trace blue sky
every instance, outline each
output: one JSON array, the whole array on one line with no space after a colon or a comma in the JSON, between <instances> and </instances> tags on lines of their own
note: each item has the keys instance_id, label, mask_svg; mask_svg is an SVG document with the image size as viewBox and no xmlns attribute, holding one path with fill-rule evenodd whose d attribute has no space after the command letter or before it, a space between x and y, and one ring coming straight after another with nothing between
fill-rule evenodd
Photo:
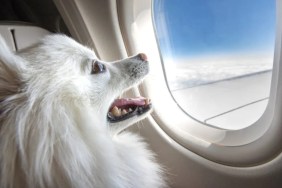
<instances>
[{"instance_id":1,"label":"blue sky","mask_svg":"<svg viewBox=\"0 0 282 188\"><path fill-rule=\"evenodd\" d=\"M256 53L266 52L273 53L275 30L275 0L154 0L154 15L156 28L162 52L163 54L166 49L168 42L173 56L179 56L183 57L209 55L219 53L243 53L247 52ZM164 29L163 20L165 20L166 32ZM168 41L166 33L170 38Z\"/></svg>"}]
</instances>

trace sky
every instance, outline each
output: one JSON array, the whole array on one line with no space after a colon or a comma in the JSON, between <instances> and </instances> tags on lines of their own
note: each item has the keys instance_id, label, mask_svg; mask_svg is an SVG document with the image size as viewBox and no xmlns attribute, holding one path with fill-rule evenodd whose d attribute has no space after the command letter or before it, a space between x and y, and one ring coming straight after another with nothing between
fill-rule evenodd
<instances>
[{"instance_id":1,"label":"sky","mask_svg":"<svg viewBox=\"0 0 282 188\"><path fill-rule=\"evenodd\" d=\"M263 53L261 52L273 53L275 32L275 0L154 0L154 21L157 35L160 45L161 50L163 55L171 55L179 57L190 57L217 54L232 53Z\"/></svg>"}]
</instances>

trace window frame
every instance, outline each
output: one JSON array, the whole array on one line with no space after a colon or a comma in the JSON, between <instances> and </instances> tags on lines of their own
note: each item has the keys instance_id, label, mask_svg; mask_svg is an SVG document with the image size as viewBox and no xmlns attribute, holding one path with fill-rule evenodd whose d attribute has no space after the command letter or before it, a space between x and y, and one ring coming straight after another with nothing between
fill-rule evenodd
<instances>
[{"instance_id":1,"label":"window frame","mask_svg":"<svg viewBox=\"0 0 282 188\"><path fill-rule=\"evenodd\" d=\"M159 50L153 26L153 1L149 0L139 1L138 0L128 1L123 0L117 2L119 21L122 35L125 42L126 49L129 56L137 53L141 51L147 53L151 63L151 69L152 75L139 87L140 93L151 98L155 107L152 116L153 120L161 127L164 132L184 147L206 158L219 163L234 166L250 166L264 163L278 155L281 151L282 131L282 119L278 116L282 108L282 102L281 98L282 94L282 74L278 74L282 71L280 64L282 60L281 57L282 50L281 46L282 26L282 1L276 0L276 19L277 25L275 43L274 61L269 102L265 111L261 118L256 122L248 127L238 130L227 130L214 127L208 126L197 121L186 115L175 102L168 88L163 70L162 57ZM163 105L164 100L169 109ZM253 151L257 151L255 156Z\"/></svg>"}]
</instances>

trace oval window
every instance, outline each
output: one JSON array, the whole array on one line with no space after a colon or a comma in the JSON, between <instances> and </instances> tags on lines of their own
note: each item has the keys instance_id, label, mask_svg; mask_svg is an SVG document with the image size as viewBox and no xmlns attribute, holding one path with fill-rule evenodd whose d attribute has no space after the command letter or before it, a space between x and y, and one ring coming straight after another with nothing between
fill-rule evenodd
<instances>
[{"instance_id":1,"label":"oval window","mask_svg":"<svg viewBox=\"0 0 282 188\"><path fill-rule=\"evenodd\" d=\"M159 46L163 61L168 86L173 97L182 109L191 117L206 124L226 129L236 130L249 126L259 119L267 106L270 89L274 49L275 31L275 0L231 0L227 1L219 0L178 0L174 1L166 0L154 0L153 5L154 25Z\"/></svg>"}]
</instances>

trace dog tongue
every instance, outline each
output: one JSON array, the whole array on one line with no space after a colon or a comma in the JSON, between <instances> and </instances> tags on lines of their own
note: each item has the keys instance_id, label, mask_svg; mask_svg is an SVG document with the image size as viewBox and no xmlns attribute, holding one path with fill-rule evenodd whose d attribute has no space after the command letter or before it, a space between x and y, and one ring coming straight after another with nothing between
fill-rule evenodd
<instances>
[{"instance_id":1,"label":"dog tongue","mask_svg":"<svg viewBox=\"0 0 282 188\"><path fill-rule=\"evenodd\" d=\"M126 106L134 105L135 106L144 106L146 103L146 98L142 97L137 97L135 98L124 98L116 99L112 104L110 108L111 109L115 106L119 107Z\"/></svg>"}]
</instances>

